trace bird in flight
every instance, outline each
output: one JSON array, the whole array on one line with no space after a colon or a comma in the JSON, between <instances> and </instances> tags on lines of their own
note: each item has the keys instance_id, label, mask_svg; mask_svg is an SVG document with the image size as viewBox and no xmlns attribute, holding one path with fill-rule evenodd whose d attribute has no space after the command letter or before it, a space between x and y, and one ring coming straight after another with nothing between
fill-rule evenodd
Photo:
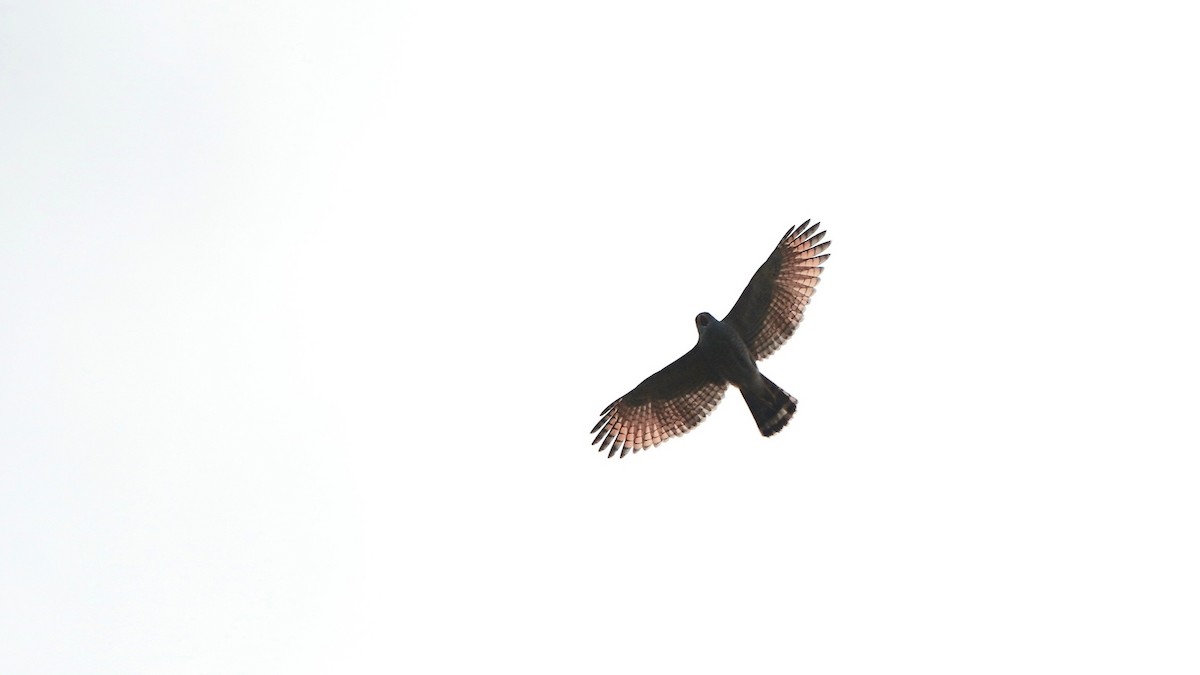
<instances>
[{"instance_id":1,"label":"bird in flight","mask_svg":"<svg viewBox=\"0 0 1200 675\"><path fill-rule=\"evenodd\" d=\"M720 321L705 311L695 317L699 340L691 350L650 377L605 408L592 432L601 452L608 448L608 458L646 449L693 429L716 407L731 384L740 391L763 436L770 436L782 430L796 411L797 400L758 371L756 362L767 358L794 333L819 280L829 241L822 243L825 232L806 221L800 226L790 228L755 274L727 316Z\"/></svg>"}]
</instances>

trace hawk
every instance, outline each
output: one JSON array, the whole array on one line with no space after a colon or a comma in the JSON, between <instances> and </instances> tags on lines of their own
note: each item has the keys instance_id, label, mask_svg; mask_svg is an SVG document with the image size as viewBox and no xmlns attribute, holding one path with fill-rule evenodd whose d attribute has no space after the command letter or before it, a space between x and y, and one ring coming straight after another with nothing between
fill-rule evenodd
<instances>
[{"instance_id":1,"label":"hawk","mask_svg":"<svg viewBox=\"0 0 1200 675\"><path fill-rule=\"evenodd\" d=\"M601 452L608 448L608 458L646 449L694 428L716 407L731 384L740 391L763 436L773 436L787 424L797 409L797 400L759 372L756 362L767 358L794 333L819 280L829 241L821 243L825 233L807 221L800 226L790 228L758 270L723 321L704 311L694 318L699 337L694 348L606 407L592 432Z\"/></svg>"}]
</instances>

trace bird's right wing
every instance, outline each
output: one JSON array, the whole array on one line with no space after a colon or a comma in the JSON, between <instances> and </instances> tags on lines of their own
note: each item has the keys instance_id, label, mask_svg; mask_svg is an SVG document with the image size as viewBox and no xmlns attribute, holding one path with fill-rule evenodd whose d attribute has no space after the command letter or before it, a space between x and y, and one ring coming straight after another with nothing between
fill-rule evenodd
<instances>
[{"instance_id":1,"label":"bird's right wing","mask_svg":"<svg viewBox=\"0 0 1200 675\"><path fill-rule=\"evenodd\" d=\"M674 436L684 434L700 423L719 403L727 388L726 382L713 371L696 346L691 351L649 377L628 393L610 404L601 414L601 419L591 432L599 432L592 443L600 443L599 452L609 448L608 457L618 453L623 457L631 450L635 452L652 447Z\"/></svg>"},{"instance_id":2,"label":"bird's right wing","mask_svg":"<svg viewBox=\"0 0 1200 675\"><path fill-rule=\"evenodd\" d=\"M819 230L820 223L810 226L807 220L798 228L790 228L768 258L756 272L738 300L723 321L732 325L738 332L756 361L768 357L790 337L803 319L804 311L819 281L823 262L830 256L822 253L829 247L830 242L820 243L825 233Z\"/></svg>"}]
</instances>

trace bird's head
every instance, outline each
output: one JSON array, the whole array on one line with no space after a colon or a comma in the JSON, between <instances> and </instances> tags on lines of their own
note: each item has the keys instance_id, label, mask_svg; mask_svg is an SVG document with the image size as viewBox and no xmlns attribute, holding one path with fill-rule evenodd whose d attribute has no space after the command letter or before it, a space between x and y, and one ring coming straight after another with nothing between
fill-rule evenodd
<instances>
[{"instance_id":1,"label":"bird's head","mask_svg":"<svg viewBox=\"0 0 1200 675\"><path fill-rule=\"evenodd\" d=\"M710 314L706 312L702 312L695 317L695 321L698 332L701 334L712 324L716 322L716 319Z\"/></svg>"}]
</instances>

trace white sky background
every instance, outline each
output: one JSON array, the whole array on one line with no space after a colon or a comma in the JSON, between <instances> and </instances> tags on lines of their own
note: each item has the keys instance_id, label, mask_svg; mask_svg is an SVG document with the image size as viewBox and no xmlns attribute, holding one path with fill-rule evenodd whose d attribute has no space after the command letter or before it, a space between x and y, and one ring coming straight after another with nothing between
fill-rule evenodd
<instances>
[{"instance_id":1,"label":"white sky background","mask_svg":"<svg viewBox=\"0 0 1200 675\"><path fill-rule=\"evenodd\" d=\"M1097 6L1093 3L729 3L72 3L3 2L0 16L0 673L656 672L1195 672L1200 662L1195 250L1200 240L1195 24L1182 3ZM834 242L823 282L797 335L761 367L802 402L788 429L764 441L736 391L693 433L619 462L596 455L588 432L604 406L693 345L695 313L724 314L789 225L821 219Z\"/></svg>"}]
</instances>

